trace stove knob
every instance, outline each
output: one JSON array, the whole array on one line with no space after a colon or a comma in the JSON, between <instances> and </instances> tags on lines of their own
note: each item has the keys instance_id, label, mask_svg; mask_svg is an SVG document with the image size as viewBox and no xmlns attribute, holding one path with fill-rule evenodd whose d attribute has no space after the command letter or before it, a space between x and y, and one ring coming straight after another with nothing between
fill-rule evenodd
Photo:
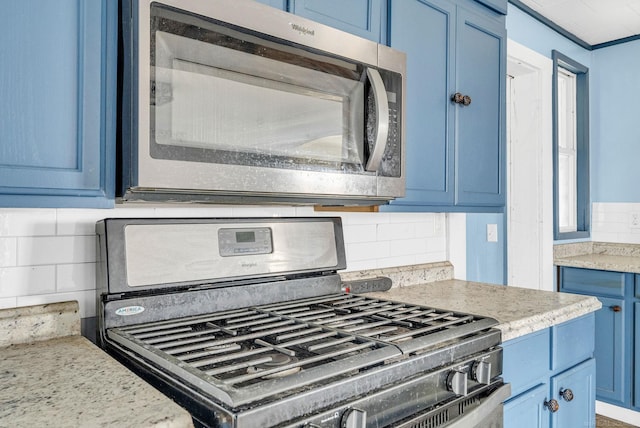
<instances>
[{"instance_id":1,"label":"stove knob","mask_svg":"<svg viewBox=\"0 0 640 428\"><path fill-rule=\"evenodd\" d=\"M463 372L457 371L452 371L448 374L447 381L447 387L449 391L453 392L457 395L466 396L468 392L467 386L467 374Z\"/></svg>"},{"instance_id":2,"label":"stove knob","mask_svg":"<svg viewBox=\"0 0 640 428\"><path fill-rule=\"evenodd\" d=\"M484 361L477 361L473 363L471 370L472 379L481 384L487 385L491 383L491 363Z\"/></svg>"},{"instance_id":3,"label":"stove knob","mask_svg":"<svg viewBox=\"0 0 640 428\"><path fill-rule=\"evenodd\" d=\"M341 428L366 428L366 411L358 409L352 408L346 410L342 417L341 422Z\"/></svg>"}]
</instances>

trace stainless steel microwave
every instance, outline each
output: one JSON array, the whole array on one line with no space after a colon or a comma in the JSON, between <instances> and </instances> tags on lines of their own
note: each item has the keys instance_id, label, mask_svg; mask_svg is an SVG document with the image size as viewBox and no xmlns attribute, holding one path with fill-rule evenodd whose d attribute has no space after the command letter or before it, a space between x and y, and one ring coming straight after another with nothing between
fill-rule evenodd
<instances>
[{"instance_id":1,"label":"stainless steel microwave","mask_svg":"<svg viewBox=\"0 0 640 428\"><path fill-rule=\"evenodd\" d=\"M404 132L405 53L250 0L124 0L121 12L122 46L119 195L122 200L177 201L237 203L272 202L317 203L329 205L378 204L405 195Z\"/></svg>"}]
</instances>

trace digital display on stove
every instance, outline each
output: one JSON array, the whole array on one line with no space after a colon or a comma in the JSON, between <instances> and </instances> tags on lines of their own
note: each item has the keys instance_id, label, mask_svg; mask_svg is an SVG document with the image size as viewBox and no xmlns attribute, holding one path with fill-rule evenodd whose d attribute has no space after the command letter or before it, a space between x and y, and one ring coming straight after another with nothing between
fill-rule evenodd
<instances>
[{"instance_id":1,"label":"digital display on stove","mask_svg":"<svg viewBox=\"0 0 640 428\"><path fill-rule=\"evenodd\" d=\"M253 231L243 231L241 232L236 232L236 242L241 243L255 242L255 232Z\"/></svg>"},{"instance_id":2,"label":"digital display on stove","mask_svg":"<svg viewBox=\"0 0 640 428\"><path fill-rule=\"evenodd\" d=\"M218 232L218 236L219 252L222 257L237 256L248 256L262 254L269 254L273 252L272 233L271 229L267 227L248 227L244 228L221 228Z\"/></svg>"}]
</instances>

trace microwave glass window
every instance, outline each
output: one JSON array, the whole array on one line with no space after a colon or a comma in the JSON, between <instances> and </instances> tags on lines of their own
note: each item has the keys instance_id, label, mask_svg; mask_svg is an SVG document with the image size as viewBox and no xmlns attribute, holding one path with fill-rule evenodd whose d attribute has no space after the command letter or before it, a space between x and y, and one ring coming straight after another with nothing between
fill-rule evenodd
<instances>
[{"instance_id":1,"label":"microwave glass window","mask_svg":"<svg viewBox=\"0 0 640 428\"><path fill-rule=\"evenodd\" d=\"M186 19L180 14L182 22L172 20L170 12L158 7L155 13L164 17L152 20L151 91L151 154L154 158L283 168L364 171L365 150L371 149L365 143L366 104L367 92L363 70L345 61L291 47L282 47L255 35L243 33L192 17Z\"/></svg>"}]
</instances>

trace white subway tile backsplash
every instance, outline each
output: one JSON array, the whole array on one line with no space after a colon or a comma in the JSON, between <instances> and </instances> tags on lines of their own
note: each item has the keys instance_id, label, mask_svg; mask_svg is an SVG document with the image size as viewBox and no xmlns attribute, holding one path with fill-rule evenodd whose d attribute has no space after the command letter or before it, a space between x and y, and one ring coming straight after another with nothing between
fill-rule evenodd
<instances>
[{"instance_id":1,"label":"white subway tile backsplash","mask_svg":"<svg viewBox=\"0 0 640 428\"><path fill-rule=\"evenodd\" d=\"M184 206L158 207L154 209L154 216L161 218L200 217L233 217L233 211L231 206L214 206L188 205Z\"/></svg>"},{"instance_id":2,"label":"white subway tile backsplash","mask_svg":"<svg viewBox=\"0 0 640 428\"><path fill-rule=\"evenodd\" d=\"M411 265L416 264L416 256L412 254L412 255L399 256L395 256L379 259L377 264L377 268L386 268L390 267Z\"/></svg>"},{"instance_id":3,"label":"white subway tile backsplash","mask_svg":"<svg viewBox=\"0 0 640 428\"><path fill-rule=\"evenodd\" d=\"M17 260L18 266L73 263L96 262L96 240L95 235L91 236L82 236L31 237L18 238L18 256Z\"/></svg>"},{"instance_id":4,"label":"white subway tile backsplash","mask_svg":"<svg viewBox=\"0 0 640 428\"><path fill-rule=\"evenodd\" d=\"M299 216L341 217L343 222L348 270L362 270L447 260L447 215L437 213L380 213L315 211L312 206L293 207L289 206L153 205L127 204L108 210L74 209L0 209L0 308L73 300L79 300L81 317L95 316L95 222L110 217L281 217Z\"/></svg>"},{"instance_id":5,"label":"white subway tile backsplash","mask_svg":"<svg viewBox=\"0 0 640 428\"><path fill-rule=\"evenodd\" d=\"M372 224L365 224L363 225L349 225L343 227L343 232L345 241L351 243L365 242L369 242L376 239L376 225Z\"/></svg>"},{"instance_id":6,"label":"white subway tile backsplash","mask_svg":"<svg viewBox=\"0 0 640 428\"><path fill-rule=\"evenodd\" d=\"M4 237L13 236L39 236L54 235L56 226L56 209L0 209L0 236Z\"/></svg>"},{"instance_id":7,"label":"white subway tile backsplash","mask_svg":"<svg viewBox=\"0 0 640 428\"><path fill-rule=\"evenodd\" d=\"M347 225L366 224L382 224L389 223L389 219L392 214L384 212L385 213L373 213L356 212L352 213L334 213L342 217L343 224Z\"/></svg>"},{"instance_id":8,"label":"white subway tile backsplash","mask_svg":"<svg viewBox=\"0 0 640 428\"><path fill-rule=\"evenodd\" d=\"M421 239L401 239L390 241L389 246L391 256L413 255L427 252L427 241L423 238Z\"/></svg>"},{"instance_id":9,"label":"white subway tile backsplash","mask_svg":"<svg viewBox=\"0 0 640 428\"><path fill-rule=\"evenodd\" d=\"M640 214L640 203L594 203L592 207L591 241L637 244L640 243L640 228L638 224L634 224L634 214L637 218Z\"/></svg>"},{"instance_id":10,"label":"white subway tile backsplash","mask_svg":"<svg viewBox=\"0 0 640 428\"><path fill-rule=\"evenodd\" d=\"M57 288L55 289L59 292L91 290L95 290L96 286L96 263L79 263L77 264L61 264L57 266L56 279Z\"/></svg>"},{"instance_id":11,"label":"white subway tile backsplash","mask_svg":"<svg viewBox=\"0 0 640 428\"><path fill-rule=\"evenodd\" d=\"M295 207L291 206L282 207L262 206L234 206L231 211L233 217L291 217L296 215Z\"/></svg>"},{"instance_id":12,"label":"white subway tile backsplash","mask_svg":"<svg viewBox=\"0 0 640 428\"><path fill-rule=\"evenodd\" d=\"M413 213L410 212L406 213L394 213L390 216L389 223L412 223L421 222L433 215L432 213Z\"/></svg>"},{"instance_id":13,"label":"white subway tile backsplash","mask_svg":"<svg viewBox=\"0 0 640 428\"><path fill-rule=\"evenodd\" d=\"M34 295L55 292L55 266L28 266L24 267L0 268L0 298L28 295Z\"/></svg>"},{"instance_id":14,"label":"white subway tile backsplash","mask_svg":"<svg viewBox=\"0 0 640 428\"><path fill-rule=\"evenodd\" d=\"M372 260L363 260L359 261L355 260L348 260L347 265L345 272L350 271L355 271L379 268L378 263L380 259Z\"/></svg>"},{"instance_id":15,"label":"white subway tile backsplash","mask_svg":"<svg viewBox=\"0 0 640 428\"><path fill-rule=\"evenodd\" d=\"M387 257L390 255L389 248L389 241L382 241L380 242L348 243L346 243L346 249L347 263L351 260L358 261L370 259L378 259Z\"/></svg>"},{"instance_id":16,"label":"white subway tile backsplash","mask_svg":"<svg viewBox=\"0 0 640 428\"><path fill-rule=\"evenodd\" d=\"M437 234L436 227L436 223L434 218L426 218L424 222L415 223L415 237L418 238L431 237ZM443 227L440 227L440 233L443 233Z\"/></svg>"},{"instance_id":17,"label":"white subway tile backsplash","mask_svg":"<svg viewBox=\"0 0 640 428\"><path fill-rule=\"evenodd\" d=\"M67 209L58 210L56 234L65 236L82 235L95 235L95 225L97 221L103 219L107 216L111 215L115 210Z\"/></svg>"},{"instance_id":18,"label":"white subway tile backsplash","mask_svg":"<svg viewBox=\"0 0 640 428\"><path fill-rule=\"evenodd\" d=\"M0 238L0 267L7 267L16 266L17 262L17 238L13 237L9 238Z\"/></svg>"},{"instance_id":19,"label":"white subway tile backsplash","mask_svg":"<svg viewBox=\"0 0 640 428\"><path fill-rule=\"evenodd\" d=\"M415 237L415 225L412 223L391 223L387 224L379 224L377 228L377 236L378 240L400 240L407 239Z\"/></svg>"},{"instance_id":20,"label":"white subway tile backsplash","mask_svg":"<svg viewBox=\"0 0 640 428\"><path fill-rule=\"evenodd\" d=\"M17 307L17 298L15 297L10 297L8 298L0 298L0 309L8 309Z\"/></svg>"}]
</instances>

